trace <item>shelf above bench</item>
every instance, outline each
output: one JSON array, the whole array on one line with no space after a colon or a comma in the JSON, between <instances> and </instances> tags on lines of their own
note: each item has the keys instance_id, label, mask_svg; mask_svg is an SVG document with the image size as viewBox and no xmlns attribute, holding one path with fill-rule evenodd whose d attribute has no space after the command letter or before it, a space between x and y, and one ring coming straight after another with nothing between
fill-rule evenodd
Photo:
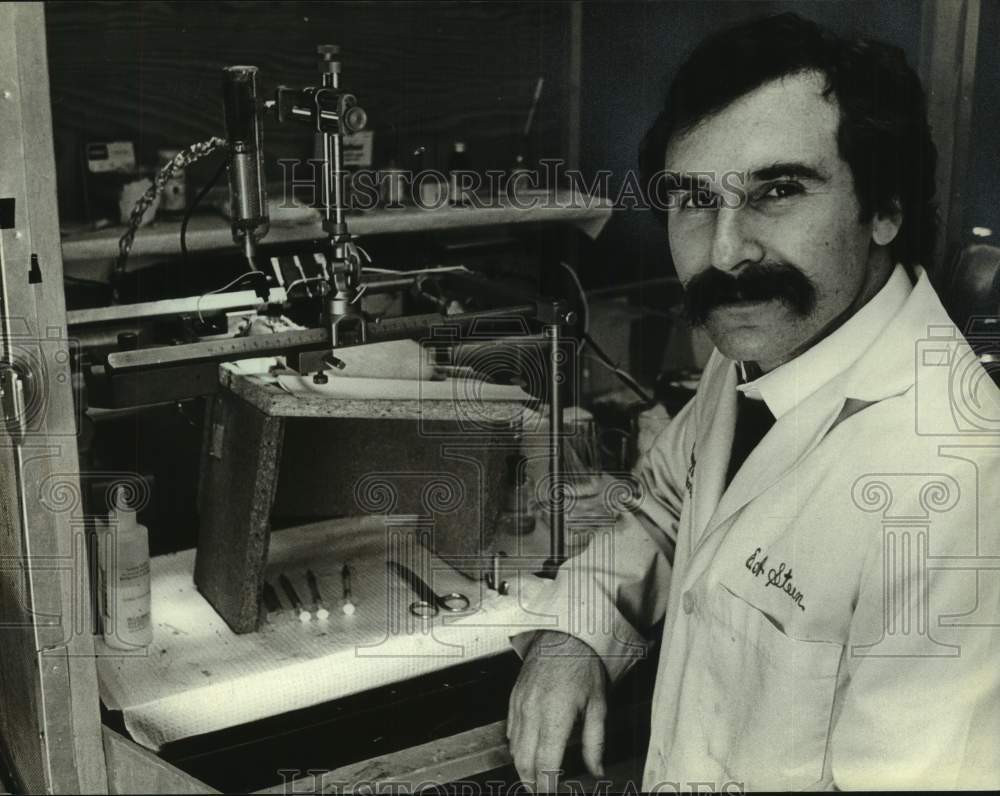
<instances>
[{"instance_id":1,"label":"shelf above bench","mask_svg":"<svg viewBox=\"0 0 1000 796\"><path fill-rule=\"evenodd\" d=\"M376 210L346 216L351 233L360 237L378 235L468 229L516 224L559 223L571 224L592 238L597 237L611 216L612 204L608 200L568 191L551 194L543 193L527 195L520 201L521 207L444 207L432 209L409 207ZM65 236L62 240L62 254L65 263L113 258L117 255L119 239L126 229L122 225ZM131 257L180 255L180 222L161 221L138 231L131 252ZM229 223L223 216L193 216L187 230L187 244L190 251L211 251L234 247ZM302 223L286 223L273 220L263 245L325 238L318 214L309 213Z\"/></svg>"}]
</instances>

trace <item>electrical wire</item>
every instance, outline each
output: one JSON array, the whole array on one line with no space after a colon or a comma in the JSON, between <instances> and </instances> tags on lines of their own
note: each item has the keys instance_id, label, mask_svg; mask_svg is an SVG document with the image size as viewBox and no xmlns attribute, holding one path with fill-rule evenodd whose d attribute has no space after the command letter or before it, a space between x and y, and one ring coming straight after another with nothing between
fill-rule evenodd
<instances>
[{"instance_id":1,"label":"electrical wire","mask_svg":"<svg viewBox=\"0 0 1000 796\"><path fill-rule=\"evenodd\" d=\"M314 277L306 277L297 279L290 283L285 289L286 297L290 297L291 291L297 286L301 284L305 285L309 283L318 281L325 282L327 277L321 276L316 276Z\"/></svg>"},{"instance_id":2,"label":"electrical wire","mask_svg":"<svg viewBox=\"0 0 1000 796\"><path fill-rule=\"evenodd\" d=\"M560 266L564 268L570 275L577 289L581 304L581 308L583 316L583 334L585 335L589 332L590 316L590 312L589 305L584 288L575 270L570 265L563 261L560 261Z\"/></svg>"},{"instance_id":3,"label":"electrical wire","mask_svg":"<svg viewBox=\"0 0 1000 796\"><path fill-rule=\"evenodd\" d=\"M219 149L228 149L228 143L224 138L213 137L207 140L190 145L161 167L152 184L136 202L130 214L126 231L119 239L119 253L114 266L114 279L120 279L124 274L127 261L138 229L146 212L162 193L168 181L179 171Z\"/></svg>"},{"instance_id":4,"label":"electrical wire","mask_svg":"<svg viewBox=\"0 0 1000 796\"><path fill-rule=\"evenodd\" d=\"M201 189L195 197L185 212L180 229L180 245L182 256L182 264L186 267L188 258L188 251L186 243L186 239L187 229L191 218L194 212L202 200L207 194L216 184L226 170L228 163L228 158L221 163L216 171L210 179Z\"/></svg>"},{"instance_id":5,"label":"electrical wire","mask_svg":"<svg viewBox=\"0 0 1000 796\"><path fill-rule=\"evenodd\" d=\"M560 261L560 265L569 273L578 291L584 318L581 339L597 354L596 361L618 376L621 381L648 404L654 403L654 398L647 393L633 376L613 362L610 358L589 334L590 310L584 289L580 280L574 269L567 263Z\"/></svg>"},{"instance_id":6,"label":"electrical wire","mask_svg":"<svg viewBox=\"0 0 1000 796\"><path fill-rule=\"evenodd\" d=\"M646 392L634 377L614 363L610 358L589 334L585 333L583 337L584 342L597 354L596 361L618 376L618 378L646 403L650 404L654 403L654 398Z\"/></svg>"},{"instance_id":7,"label":"electrical wire","mask_svg":"<svg viewBox=\"0 0 1000 796\"><path fill-rule=\"evenodd\" d=\"M200 309L201 301L207 296L217 294L223 292L237 284L244 279L250 276L258 277L262 276L267 277L260 271L251 270L243 273L221 287L207 292L200 295L196 302L196 311L200 322L204 324L205 322Z\"/></svg>"}]
</instances>

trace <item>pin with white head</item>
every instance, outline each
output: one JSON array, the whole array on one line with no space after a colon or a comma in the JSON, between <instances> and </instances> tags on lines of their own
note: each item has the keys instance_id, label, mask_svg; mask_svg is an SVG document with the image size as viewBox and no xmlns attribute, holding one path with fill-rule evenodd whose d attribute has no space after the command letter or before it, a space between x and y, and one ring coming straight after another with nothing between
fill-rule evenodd
<instances>
[{"instance_id":1,"label":"pin with white head","mask_svg":"<svg viewBox=\"0 0 1000 796\"><path fill-rule=\"evenodd\" d=\"M323 604L322 596L320 592L317 579L315 574L310 568L306 574L313 610L318 621L323 621L327 620L329 616L329 612Z\"/></svg>"},{"instance_id":2,"label":"pin with white head","mask_svg":"<svg viewBox=\"0 0 1000 796\"><path fill-rule=\"evenodd\" d=\"M300 622L307 623L311 620L311 615L309 611L305 609L293 585L286 575L282 574L278 579L285 593L298 615Z\"/></svg>"},{"instance_id":3,"label":"pin with white head","mask_svg":"<svg viewBox=\"0 0 1000 796\"><path fill-rule=\"evenodd\" d=\"M263 615L267 622L271 622L279 615L282 609L280 599L273 587L269 582L264 582L262 593L263 609Z\"/></svg>"},{"instance_id":4,"label":"pin with white head","mask_svg":"<svg viewBox=\"0 0 1000 796\"><path fill-rule=\"evenodd\" d=\"M351 574L351 568L348 564L344 564L341 571L343 590L343 599L342 610L345 615L351 616L355 613L356 607L352 599Z\"/></svg>"}]
</instances>

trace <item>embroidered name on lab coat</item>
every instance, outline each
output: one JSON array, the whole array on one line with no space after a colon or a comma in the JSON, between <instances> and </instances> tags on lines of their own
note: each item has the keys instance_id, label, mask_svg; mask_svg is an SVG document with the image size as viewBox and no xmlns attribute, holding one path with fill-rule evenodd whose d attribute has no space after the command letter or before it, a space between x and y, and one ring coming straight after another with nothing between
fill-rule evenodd
<instances>
[{"instance_id":1,"label":"embroidered name on lab coat","mask_svg":"<svg viewBox=\"0 0 1000 796\"><path fill-rule=\"evenodd\" d=\"M761 558L762 549L758 546L745 563L746 568L756 577L766 576L765 588L776 587L790 597L800 610L805 611L805 607L803 603L803 593L793 584L793 570L784 562L779 562L778 566L766 569L769 556L765 555Z\"/></svg>"}]
</instances>

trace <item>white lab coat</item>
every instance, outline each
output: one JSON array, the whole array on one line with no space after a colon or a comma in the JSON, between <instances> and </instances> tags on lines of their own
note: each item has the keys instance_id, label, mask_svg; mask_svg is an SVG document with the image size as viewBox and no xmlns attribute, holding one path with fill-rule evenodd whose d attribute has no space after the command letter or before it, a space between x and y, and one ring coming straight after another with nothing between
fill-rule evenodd
<instances>
[{"instance_id":1,"label":"white lab coat","mask_svg":"<svg viewBox=\"0 0 1000 796\"><path fill-rule=\"evenodd\" d=\"M861 358L781 417L723 490L736 414L736 368L716 351L706 369L697 395L674 419L636 469L644 491L639 511L626 514L574 559L531 608L555 626L585 640L599 653L614 679L646 652L639 630L665 617L643 789L951 788L1000 787L1000 395L950 321L923 274L902 308Z\"/></svg>"}]
</instances>

